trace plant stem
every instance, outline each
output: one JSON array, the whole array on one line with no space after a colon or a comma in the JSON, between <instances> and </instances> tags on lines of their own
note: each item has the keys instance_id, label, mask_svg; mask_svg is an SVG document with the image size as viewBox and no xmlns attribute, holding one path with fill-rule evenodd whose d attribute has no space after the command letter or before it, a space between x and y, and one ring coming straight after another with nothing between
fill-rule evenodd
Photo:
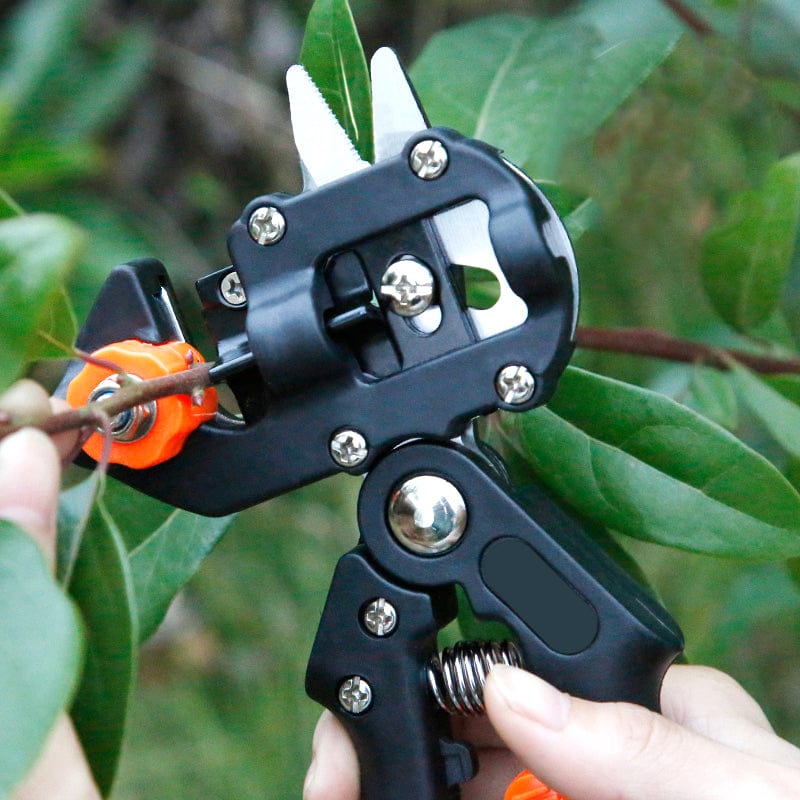
<instances>
[{"instance_id":1,"label":"plant stem","mask_svg":"<svg viewBox=\"0 0 800 800\"><path fill-rule=\"evenodd\" d=\"M714 29L701 17L690 8L681 0L662 0L662 3L666 6L691 30L699 36L705 36L715 33Z\"/></svg>"},{"instance_id":2,"label":"plant stem","mask_svg":"<svg viewBox=\"0 0 800 800\"><path fill-rule=\"evenodd\" d=\"M184 394L191 395L210 386L209 372L212 364L200 363L184 371L143 381L127 383L111 395L88 405L55 414L44 420L26 419L18 415L7 421L0 420L0 438L28 425L38 428L49 435L96 425L99 414L105 414L110 419L120 413L137 405L164 397Z\"/></svg>"},{"instance_id":3,"label":"plant stem","mask_svg":"<svg viewBox=\"0 0 800 800\"><path fill-rule=\"evenodd\" d=\"M649 357L687 363L700 363L722 370L728 370L731 358L760 374L800 374L800 359L792 358L788 359L750 353L741 350L716 347L690 340L678 338L650 328L633 328L611 329L588 327L579 327L576 334L577 346L586 349Z\"/></svg>"},{"instance_id":4,"label":"plant stem","mask_svg":"<svg viewBox=\"0 0 800 800\"><path fill-rule=\"evenodd\" d=\"M612 329L589 327L579 327L576 333L576 345L585 349L656 358L677 362L701 364L725 371L733 360L760 374L800 374L800 358L784 358L755 354L736 349L722 348L672 336L651 328L630 328ZM129 382L108 397L85 406L58 413L43 420L0 412L0 439L25 426L33 426L49 434L96 427L100 419L111 419L118 414L137 405L168 396L184 394L193 396L210 386L210 363L195 364L182 372L138 382Z\"/></svg>"}]
</instances>

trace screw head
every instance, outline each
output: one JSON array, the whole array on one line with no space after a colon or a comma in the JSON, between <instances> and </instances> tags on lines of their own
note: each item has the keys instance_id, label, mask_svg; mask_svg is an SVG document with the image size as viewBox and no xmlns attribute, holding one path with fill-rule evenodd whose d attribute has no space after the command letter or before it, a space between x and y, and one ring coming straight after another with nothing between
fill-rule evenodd
<instances>
[{"instance_id":1,"label":"screw head","mask_svg":"<svg viewBox=\"0 0 800 800\"><path fill-rule=\"evenodd\" d=\"M347 429L335 433L331 439L329 448L331 456L338 465L347 468L358 466L366 460L369 450L366 440L362 434L355 430Z\"/></svg>"},{"instance_id":2,"label":"screw head","mask_svg":"<svg viewBox=\"0 0 800 800\"><path fill-rule=\"evenodd\" d=\"M370 706L372 702L372 691L370 685L364 679L359 676L353 676L343 681L339 689L338 699L342 708L352 714L360 714L366 711Z\"/></svg>"},{"instance_id":3,"label":"screw head","mask_svg":"<svg viewBox=\"0 0 800 800\"><path fill-rule=\"evenodd\" d=\"M272 206L264 206L257 209L251 214L248 225L249 232L254 241L263 246L275 244L282 239L286 229L286 219L279 210Z\"/></svg>"},{"instance_id":4,"label":"screw head","mask_svg":"<svg viewBox=\"0 0 800 800\"><path fill-rule=\"evenodd\" d=\"M377 598L368 604L364 609L362 615L362 620L364 625L369 632L378 637L383 637L387 636L393 632L397 624L398 619L396 610L392 604L384 598Z\"/></svg>"},{"instance_id":5,"label":"screw head","mask_svg":"<svg viewBox=\"0 0 800 800\"><path fill-rule=\"evenodd\" d=\"M467 508L462 494L452 483L440 477L432 475L418 475L405 481L391 494L388 504L388 519L390 528L398 541L406 548L421 555L437 555L452 549L463 535L467 522Z\"/></svg>"},{"instance_id":6,"label":"screw head","mask_svg":"<svg viewBox=\"0 0 800 800\"><path fill-rule=\"evenodd\" d=\"M512 365L504 366L498 373L495 382L496 391L503 402L514 405L523 404L530 400L534 393L536 387L535 380L531 372L523 365Z\"/></svg>"},{"instance_id":7,"label":"screw head","mask_svg":"<svg viewBox=\"0 0 800 800\"><path fill-rule=\"evenodd\" d=\"M447 168L449 157L446 149L440 141L432 139L425 139L416 144L409 155L409 163L412 170L418 177L424 180L433 180L441 176Z\"/></svg>"},{"instance_id":8,"label":"screw head","mask_svg":"<svg viewBox=\"0 0 800 800\"><path fill-rule=\"evenodd\" d=\"M247 297L240 278L237 271L231 271L221 279L219 288L222 296L225 302L232 306L240 306L246 303Z\"/></svg>"},{"instance_id":9,"label":"screw head","mask_svg":"<svg viewBox=\"0 0 800 800\"><path fill-rule=\"evenodd\" d=\"M434 297L435 285L435 279L430 269L415 259L405 258L392 263L385 272L381 280L380 294L390 300L392 310L400 316L413 317L425 311L430 305Z\"/></svg>"}]
</instances>

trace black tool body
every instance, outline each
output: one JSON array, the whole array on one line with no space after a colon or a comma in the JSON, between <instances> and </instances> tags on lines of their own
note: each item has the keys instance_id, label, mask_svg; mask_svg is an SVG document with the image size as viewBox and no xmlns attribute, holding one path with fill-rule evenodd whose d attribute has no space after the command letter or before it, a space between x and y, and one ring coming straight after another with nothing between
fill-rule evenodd
<instances>
[{"instance_id":1,"label":"black tool body","mask_svg":"<svg viewBox=\"0 0 800 800\"><path fill-rule=\"evenodd\" d=\"M477 765L467 743L453 741L448 718L428 691L438 631L455 616L455 586L462 586L477 616L503 622L513 633L525 666L570 693L597 700L628 700L656 709L663 673L682 647L680 631L667 613L626 577L545 494L535 494L532 506L520 503L484 459L449 440L461 435L472 418L500 409L524 411L547 401L572 353L578 290L569 260L547 232L560 224L543 194L493 148L444 129L428 129L412 137L399 155L299 196L269 195L251 202L228 237L232 264L198 281L197 290L219 356L210 374L233 389L242 415L221 414L192 434L178 457L144 471L112 466L113 477L173 505L213 516L240 509L339 471L368 472L359 501L360 544L338 562L305 681L310 695L339 716L357 746L362 774L362 800L442 800L458 796L459 785L473 776ZM80 334L78 345L88 351L127 337L157 343L185 337L167 274L158 262L140 260L114 270ZM528 315L518 326L481 338L470 315L460 268L450 261L436 223L437 215L476 200L487 208L491 248L512 291L523 301ZM393 531L387 504L405 480L428 475L451 484L463 499L467 521L459 540L441 552L413 552ZM423 262L434 276L442 323L427 334L396 314L381 296L381 280L389 265L408 256ZM422 180L408 165L414 146L432 137L448 150L448 166L436 180ZM331 456L331 437L344 429L358 431L367 443L366 457L352 468L337 464ZM248 229L252 214L269 206L285 218L285 233L272 245L259 244ZM520 402L505 401L497 377L509 365L524 365L533 379L533 391ZM366 610L377 600L391 603L397 628L378 636L365 625ZM220 287L236 273L247 301L232 303Z\"/></svg>"}]
</instances>

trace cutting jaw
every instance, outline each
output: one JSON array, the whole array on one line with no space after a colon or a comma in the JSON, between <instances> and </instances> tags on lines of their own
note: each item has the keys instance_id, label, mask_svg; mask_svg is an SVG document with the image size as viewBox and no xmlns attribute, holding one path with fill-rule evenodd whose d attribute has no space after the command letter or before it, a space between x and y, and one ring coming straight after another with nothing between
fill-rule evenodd
<instances>
[{"instance_id":1,"label":"cutting jaw","mask_svg":"<svg viewBox=\"0 0 800 800\"><path fill-rule=\"evenodd\" d=\"M519 326L525 321L528 311L525 301L513 291L498 261L489 233L489 208L478 199L434 215L433 226L451 264L483 270L493 275L497 283L497 300L488 308L469 308L469 315L478 338L487 338ZM287 79L293 134L300 159L305 191L313 191L331 182L368 168L370 164L359 156L353 143L304 67L295 64L288 70ZM380 163L401 154L410 138L430 128L429 123L413 86L393 49L384 47L376 51L371 61L372 104L375 163ZM543 234L554 255L564 257L569 264L576 301L573 316L573 334L577 321L578 280L575 260L566 230L547 199L521 171L508 161L508 167L527 181L550 212L550 219L543 229ZM434 333L441 321L441 308L434 304L414 320L415 327L423 333Z\"/></svg>"}]
</instances>

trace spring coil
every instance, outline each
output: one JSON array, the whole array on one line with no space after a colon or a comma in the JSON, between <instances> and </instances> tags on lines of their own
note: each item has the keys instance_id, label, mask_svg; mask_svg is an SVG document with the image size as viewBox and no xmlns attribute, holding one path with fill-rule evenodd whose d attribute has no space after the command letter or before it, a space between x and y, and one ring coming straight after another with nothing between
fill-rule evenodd
<instances>
[{"instance_id":1,"label":"spring coil","mask_svg":"<svg viewBox=\"0 0 800 800\"><path fill-rule=\"evenodd\" d=\"M451 715L472 716L484 713L483 690L489 671L497 663L520 667L523 663L522 655L516 644L509 641L497 642L477 641L469 642L463 641L433 656L426 669L427 678L430 690L438 706Z\"/></svg>"}]
</instances>

